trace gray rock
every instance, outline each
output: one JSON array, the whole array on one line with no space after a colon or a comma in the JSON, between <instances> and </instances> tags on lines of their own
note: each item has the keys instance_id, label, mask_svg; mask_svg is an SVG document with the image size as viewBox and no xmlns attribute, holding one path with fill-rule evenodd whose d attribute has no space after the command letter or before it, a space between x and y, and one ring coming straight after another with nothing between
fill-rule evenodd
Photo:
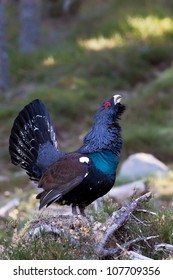
<instances>
[{"instance_id":1,"label":"gray rock","mask_svg":"<svg viewBox=\"0 0 173 280\"><path fill-rule=\"evenodd\" d=\"M162 162L156 158L151 154L141 153L137 153L128 157L123 163L120 169L119 174L119 178L126 178L131 180L141 177L158 174L166 174L168 171L168 167Z\"/></svg>"},{"instance_id":2,"label":"gray rock","mask_svg":"<svg viewBox=\"0 0 173 280\"><path fill-rule=\"evenodd\" d=\"M146 192L146 186L144 181L143 180L139 180L131 183L120 185L122 186L117 186L113 188L108 192L107 197L110 197L114 202L121 203L126 203L130 197L131 198L137 197L139 196Z\"/></svg>"},{"instance_id":3,"label":"gray rock","mask_svg":"<svg viewBox=\"0 0 173 280\"><path fill-rule=\"evenodd\" d=\"M9 180L9 178L7 176L1 175L0 176L0 182L10 181Z\"/></svg>"}]
</instances>

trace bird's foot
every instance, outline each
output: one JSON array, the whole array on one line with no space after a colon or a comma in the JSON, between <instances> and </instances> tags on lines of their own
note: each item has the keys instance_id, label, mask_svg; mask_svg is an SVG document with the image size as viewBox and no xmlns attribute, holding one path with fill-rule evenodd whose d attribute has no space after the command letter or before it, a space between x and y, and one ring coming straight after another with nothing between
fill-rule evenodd
<instances>
[{"instance_id":1,"label":"bird's foot","mask_svg":"<svg viewBox=\"0 0 173 280\"><path fill-rule=\"evenodd\" d=\"M72 205L72 214L74 215L78 215L77 209L76 205Z\"/></svg>"},{"instance_id":2,"label":"bird's foot","mask_svg":"<svg viewBox=\"0 0 173 280\"><path fill-rule=\"evenodd\" d=\"M86 217L85 210L85 208L84 207L80 207L79 205L79 210L81 215L84 217Z\"/></svg>"},{"instance_id":3,"label":"bird's foot","mask_svg":"<svg viewBox=\"0 0 173 280\"><path fill-rule=\"evenodd\" d=\"M85 208L84 207L78 206L79 210L80 213L77 212L77 206L76 205L72 205L72 214L75 215L80 215L84 217L86 217L85 210L84 212Z\"/></svg>"}]
</instances>

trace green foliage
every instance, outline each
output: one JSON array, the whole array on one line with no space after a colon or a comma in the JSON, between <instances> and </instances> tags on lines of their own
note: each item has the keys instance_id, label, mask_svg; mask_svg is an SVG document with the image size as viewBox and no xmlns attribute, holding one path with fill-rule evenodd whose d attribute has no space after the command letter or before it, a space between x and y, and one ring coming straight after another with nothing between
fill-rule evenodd
<instances>
[{"instance_id":1,"label":"green foliage","mask_svg":"<svg viewBox=\"0 0 173 280\"><path fill-rule=\"evenodd\" d=\"M125 116L130 120L131 118L131 125L125 121L123 125L124 130L125 134L125 142L124 149L128 150L135 151L142 151L149 152L156 155L159 158L165 161L171 161L172 157L171 155L173 150L172 141L173 134L171 121L173 116L172 111L172 107L173 97L172 92L173 84L172 75L173 71L171 66L170 68L159 73L158 77L151 82L144 88L139 88L140 95L132 97L131 101L131 105ZM134 119L138 119L137 123ZM140 113L142 108L142 114ZM135 112L135 115L132 113Z\"/></svg>"},{"instance_id":2,"label":"green foliage","mask_svg":"<svg viewBox=\"0 0 173 280\"><path fill-rule=\"evenodd\" d=\"M109 216L115 211L118 209L118 204L114 204L111 199L101 199L99 203L101 205L97 208L99 209L93 207L93 205L89 207L89 209L88 213L92 218L94 222L104 223Z\"/></svg>"},{"instance_id":3,"label":"green foliage","mask_svg":"<svg viewBox=\"0 0 173 280\"><path fill-rule=\"evenodd\" d=\"M18 259L22 259L26 260L31 259L36 259L40 260L45 259L58 259L62 260L69 259L91 259L96 257L93 248L88 240L89 240L90 233L86 227L86 229L80 225L82 227L76 231L76 236L70 233L70 227L69 230L69 235L65 228L62 230L62 234L56 235L58 234L48 233L43 230L37 235L31 237L25 235L29 230L33 229L31 225L31 221L25 221L25 225L22 225L22 232L21 229L21 225L19 221L15 221L11 219L9 219L5 222L4 227L1 228L0 243L4 248L4 251L0 256L1 259L11 259L13 260ZM73 225L70 226L73 232ZM48 216L50 220L53 217Z\"/></svg>"},{"instance_id":4,"label":"green foliage","mask_svg":"<svg viewBox=\"0 0 173 280\"><path fill-rule=\"evenodd\" d=\"M148 244L150 246L147 246L147 243L143 245L139 244L141 250L143 254L155 259L168 258L170 257L169 254L164 253L164 257L162 252L158 252L154 250L153 249L155 244L164 243L173 244L173 213L172 209L163 208L158 211L157 211L155 215L151 214L141 213L136 216L142 221L146 222L149 225L136 224L136 227L133 223L132 227L133 235L134 233L136 238L137 237L142 234L142 235L146 237L149 236L154 236L158 235L158 238L154 240L150 240ZM149 205L148 203L148 208L145 204L145 209L151 210L152 209L153 211L153 206L150 201Z\"/></svg>"},{"instance_id":5,"label":"green foliage","mask_svg":"<svg viewBox=\"0 0 173 280\"><path fill-rule=\"evenodd\" d=\"M11 245L7 247L6 255L7 254L9 259L13 260L17 260L21 259L25 260L34 259L43 260L50 259L48 260L54 259L58 259L62 260L69 259L74 259L75 257L75 253L74 255L73 249L68 240L62 240L62 243L59 243L52 239L45 235L47 234L42 233L42 237L38 239L32 239L34 240L30 243L19 243L16 245L11 244Z\"/></svg>"}]
</instances>

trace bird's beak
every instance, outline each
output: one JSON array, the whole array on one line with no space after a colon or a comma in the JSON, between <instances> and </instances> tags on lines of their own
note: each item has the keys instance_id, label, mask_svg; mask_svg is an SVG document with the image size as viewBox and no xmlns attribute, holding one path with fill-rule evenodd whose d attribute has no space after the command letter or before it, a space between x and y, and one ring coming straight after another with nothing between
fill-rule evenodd
<instances>
[{"instance_id":1,"label":"bird's beak","mask_svg":"<svg viewBox=\"0 0 173 280\"><path fill-rule=\"evenodd\" d=\"M114 100L114 104L115 106L118 102L119 104L122 98L121 95L115 95L113 96Z\"/></svg>"}]
</instances>

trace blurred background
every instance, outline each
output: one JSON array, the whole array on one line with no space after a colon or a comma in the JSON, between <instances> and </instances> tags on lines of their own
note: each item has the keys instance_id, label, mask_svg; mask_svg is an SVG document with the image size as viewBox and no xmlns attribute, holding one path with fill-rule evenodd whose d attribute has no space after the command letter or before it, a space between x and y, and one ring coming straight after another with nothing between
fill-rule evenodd
<instances>
[{"instance_id":1,"label":"blurred background","mask_svg":"<svg viewBox=\"0 0 173 280\"><path fill-rule=\"evenodd\" d=\"M154 1L146 0L94 0L0 0L0 7L0 146L0 208L13 198L20 197L20 202L17 208L10 213L12 220L19 218L26 215L33 214L34 206L33 192L37 192L22 171L11 164L8 153L8 143L10 131L15 117L24 106L35 98L39 98L46 104L55 125L60 147L65 151L72 151L80 146L83 136L91 126L93 114L102 101L110 97L117 92L123 95L123 102L128 107L121 121L124 143L122 155L122 161L133 153L142 152L150 153L168 165L170 170L167 177L155 181L155 185L163 190L168 200L172 199L173 193L173 64L173 0L158 0Z\"/></svg>"}]
</instances>

